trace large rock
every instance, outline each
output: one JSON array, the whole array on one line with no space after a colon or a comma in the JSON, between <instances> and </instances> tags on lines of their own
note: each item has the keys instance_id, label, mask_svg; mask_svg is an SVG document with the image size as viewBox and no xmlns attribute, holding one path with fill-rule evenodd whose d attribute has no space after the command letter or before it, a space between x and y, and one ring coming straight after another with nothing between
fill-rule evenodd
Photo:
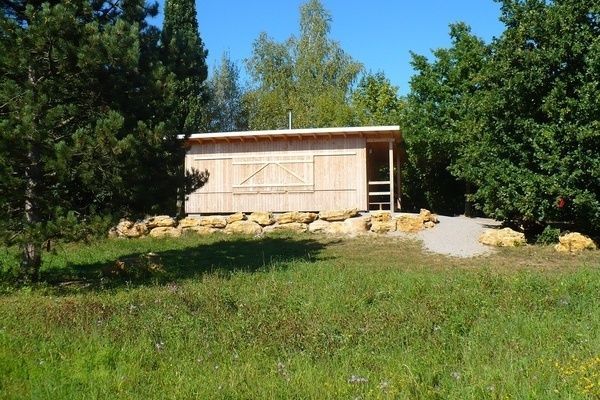
<instances>
[{"instance_id":1,"label":"large rock","mask_svg":"<svg viewBox=\"0 0 600 400\"><path fill-rule=\"evenodd\" d=\"M358 235L367 233L371 229L372 218L369 216L362 216L364 217L359 217L346 219L343 223L344 223L346 233L350 235Z\"/></svg>"},{"instance_id":2,"label":"large rock","mask_svg":"<svg viewBox=\"0 0 600 400\"><path fill-rule=\"evenodd\" d=\"M435 224L439 223L439 220L437 215L430 212L429 210L425 209L420 209L419 217L422 219L423 223L431 222ZM430 227L430 225L428 226L425 227Z\"/></svg>"},{"instance_id":3,"label":"large rock","mask_svg":"<svg viewBox=\"0 0 600 400\"><path fill-rule=\"evenodd\" d=\"M358 211L355 207L355 209L335 210L321 211L319 214L319 219L332 222L333 221L343 221L354 216L358 215Z\"/></svg>"},{"instance_id":4,"label":"large rock","mask_svg":"<svg viewBox=\"0 0 600 400\"><path fill-rule=\"evenodd\" d=\"M180 229L173 227L156 227L151 230L150 231L149 235L152 237L157 238L172 237L176 238L181 236L182 232Z\"/></svg>"},{"instance_id":5,"label":"large rock","mask_svg":"<svg viewBox=\"0 0 600 400\"><path fill-rule=\"evenodd\" d=\"M275 223L275 219L272 213L270 212L253 212L248 218L249 220L254 222L262 226L266 226L271 225Z\"/></svg>"},{"instance_id":6,"label":"large rock","mask_svg":"<svg viewBox=\"0 0 600 400\"><path fill-rule=\"evenodd\" d=\"M515 231L510 228L506 228L502 229L488 229L480 236L479 241L480 243L493 246L504 247L514 247L524 245L526 244L525 235L522 233Z\"/></svg>"},{"instance_id":7,"label":"large rock","mask_svg":"<svg viewBox=\"0 0 600 400\"><path fill-rule=\"evenodd\" d=\"M296 222L289 222L291 223L280 224L276 224L264 227L263 230L264 233L279 232L287 232L300 233L304 233L308 231L308 225L304 223Z\"/></svg>"},{"instance_id":8,"label":"large rock","mask_svg":"<svg viewBox=\"0 0 600 400\"><path fill-rule=\"evenodd\" d=\"M121 220L115 228L116 235L119 237L134 238L142 237L148 233L148 228L146 224L142 222L135 223L131 221L127 220Z\"/></svg>"},{"instance_id":9,"label":"large rock","mask_svg":"<svg viewBox=\"0 0 600 400\"><path fill-rule=\"evenodd\" d=\"M280 215L276 217L278 224L301 223L308 224L316 220L318 216L317 214L308 212L303 213L299 212L288 212Z\"/></svg>"},{"instance_id":10,"label":"large rock","mask_svg":"<svg viewBox=\"0 0 600 400\"><path fill-rule=\"evenodd\" d=\"M193 226L188 228L187 228L183 231L186 232L193 232L200 235L207 235L215 233L220 231L219 229L208 226Z\"/></svg>"},{"instance_id":11,"label":"large rock","mask_svg":"<svg viewBox=\"0 0 600 400\"><path fill-rule=\"evenodd\" d=\"M246 218L246 217L243 212L238 212L227 216L226 219L227 224L232 223L238 221L245 220Z\"/></svg>"},{"instance_id":12,"label":"large rock","mask_svg":"<svg viewBox=\"0 0 600 400\"><path fill-rule=\"evenodd\" d=\"M189 228L199 226L201 221L197 218L191 217L187 217L179 221L178 228L180 229L184 229L184 230Z\"/></svg>"},{"instance_id":13,"label":"large rock","mask_svg":"<svg viewBox=\"0 0 600 400\"><path fill-rule=\"evenodd\" d=\"M428 210L426 209L420 209L420 211L419 215L424 223L431 220L432 213Z\"/></svg>"},{"instance_id":14,"label":"large rock","mask_svg":"<svg viewBox=\"0 0 600 400\"><path fill-rule=\"evenodd\" d=\"M324 231L327 235L336 236L340 236L347 235L348 233L348 227L345 223L345 221L333 221L335 222L330 222L326 229Z\"/></svg>"},{"instance_id":15,"label":"large rock","mask_svg":"<svg viewBox=\"0 0 600 400\"><path fill-rule=\"evenodd\" d=\"M395 231L396 229L396 221L394 220L384 221L372 220L371 226L370 228L371 232L381 234Z\"/></svg>"},{"instance_id":16,"label":"large rock","mask_svg":"<svg viewBox=\"0 0 600 400\"><path fill-rule=\"evenodd\" d=\"M309 232L314 233L323 233L327 231L331 223L324 220L318 219L308 225L308 228Z\"/></svg>"},{"instance_id":17,"label":"large rock","mask_svg":"<svg viewBox=\"0 0 600 400\"><path fill-rule=\"evenodd\" d=\"M392 220L392 217L391 212L387 211L371 211L370 214L373 222L388 222Z\"/></svg>"},{"instance_id":18,"label":"large rock","mask_svg":"<svg viewBox=\"0 0 600 400\"><path fill-rule=\"evenodd\" d=\"M597 248L593 240L588 237L581 234L582 233L572 232L559 237L559 243L555 246L555 250L562 252L568 252L572 253L579 252L586 250L596 250Z\"/></svg>"},{"instance_id":19,"label":"large rock","mask_svg":"<svg viewBox=\"0 0 600 400\"><path fill-rule=\"evenodd\" d=\"M236 221L228 224L224 230L225 233L230 234L258 235L262 233L262 227L254 221L246 220L241 221Z\"/></svg>"},{"instance_id":20,"label":"large rock","mask_svg":"<svg viewBox=\"0 0 600 400\"><path fill-rule=\"evenodd\" d=\"M167 215L159 215L161 216L156 216L148 218L145 222L146 226L147 224L148 229L152 229L158 227L174 227L178 224L177 223L175 219Z\"/></svg>"},{"instance_id":21,"label":"large rock","mask_svg":"<svg viewBox=\"0 0 600 400\"><path fill-rule=\"evenodd\" d=\"M397 218L396 223L396 230L400 232L416 233L424 229L424 222L422 217L419 213L419 215L402 215Z\"/></svg>"},{"instance_id":22,"label":"large rock","mask_svg":"<svg viewBox=\"0 0 600 400\"><path fill-rule=\"evenodd\" d=\"M199 220L199 225L204 226L206 226L214 228L223 228L227 225L227 221L226 217L217 215L213 215L215 216L208 216L200 217Z\"/></svg>"}]
</instances>

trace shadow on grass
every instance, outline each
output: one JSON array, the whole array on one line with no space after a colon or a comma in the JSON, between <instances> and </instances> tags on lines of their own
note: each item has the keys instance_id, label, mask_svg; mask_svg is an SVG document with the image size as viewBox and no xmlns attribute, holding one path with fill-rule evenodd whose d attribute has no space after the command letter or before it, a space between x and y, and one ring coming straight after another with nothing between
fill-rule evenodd
<instances>
[{"instance_id":1,"label":"shadow on grass","mask_svg":"<svg viewBox=\"0 0 600 400\"><path fill-rule=\"evenodd\" d=\"M302 238L282 237L265 237L257 239L241 237L237 238L225 238L209 243L192 243L188 246L153 252L132 252L107 261L72 264L64 270L46 271L42 277L42 281L64 289L84 289L95 290L118 287L123 285L132 286L147 284L158 284L199 277L207 273L218 274L225 277L234 272L253 272L287 268L291 262L313 262L324 259L319 255L326 246L335 243Z\"/></svg>"}]
</instances>

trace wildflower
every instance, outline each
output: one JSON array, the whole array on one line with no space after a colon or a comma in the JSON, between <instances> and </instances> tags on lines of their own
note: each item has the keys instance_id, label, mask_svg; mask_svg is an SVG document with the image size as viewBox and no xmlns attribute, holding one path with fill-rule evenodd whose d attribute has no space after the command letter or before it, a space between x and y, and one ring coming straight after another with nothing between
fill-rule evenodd
<instances>
[{"instance_id":1,"label":"wildflower","mask_svg":"<svg viewBox=\"0 0 600 400\"><path fill-rule=\"evenodd\" d=\"M350 384L363 384L368 382L368 380L367 378L356 375L351 375L351 377L346 381Z\"/></svg>"},{"instance_id":2,"label":"wildflower","mask_svg":"<svg viewBox=\"0 0 600 400\"><path fill-rule=\"evenodd\" d=\"M384 380L385 381L381 381L378 386L381 391L386 392L389 388L390 385L389 382Z\"/></svg>"},{"instance_id":3,"label":"wildflower","mask_svg":"<svg viewBox=\"0 0 600 400\"><path fill-rule=\"evenodd\" d=\"M280 376L287 381L291 380L290 379L289 374L286 368L285 364L281 363L283 362L278 362L277 365L277 370Z\"/></svg>"},{"instance_id":4,"label":"wildflower","mask_svg":"<svg viewBox=\"0 0 600 400\"><path fill-rule=\"evenodd\" d=\"M457 380L457 381L461 379L461 373L457 371L453 371L451 374L451 377L456 380Z\"/></svg>"}]
</instances>

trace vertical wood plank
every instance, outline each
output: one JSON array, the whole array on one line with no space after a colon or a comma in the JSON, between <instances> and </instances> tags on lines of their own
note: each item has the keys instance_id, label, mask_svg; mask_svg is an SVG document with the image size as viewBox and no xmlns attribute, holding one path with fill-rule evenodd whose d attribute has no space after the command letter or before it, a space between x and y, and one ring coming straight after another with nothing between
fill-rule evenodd
<instances>
[{"instance_id":1,"label":"vertical wood plank","mask_svg":"<svg viewBox=\"0 0 600 400\"><path fill-rule=\"evenodd\" d=\"M396 190L398 194L399 202L399 211L403 210L402 209L402 197L403 193L401 177L401 165L400 150L396 151L396 159L395 161L397 170L396 177Z\"/></svg>"},{"instance_id":2,"label":"vertical wood plank","mask_svg":"<svg viewBox=\"0 0 600 400\"><path fill-rule=\"evenodd\" d=\"M389 171L390 193L390 211L393 212L395 211L395 203L394 194L395 190L394 183L394 166L395 162L394 153L394 141L390 140L388 143L389 149Z\"/></svg>"}]
</instances>

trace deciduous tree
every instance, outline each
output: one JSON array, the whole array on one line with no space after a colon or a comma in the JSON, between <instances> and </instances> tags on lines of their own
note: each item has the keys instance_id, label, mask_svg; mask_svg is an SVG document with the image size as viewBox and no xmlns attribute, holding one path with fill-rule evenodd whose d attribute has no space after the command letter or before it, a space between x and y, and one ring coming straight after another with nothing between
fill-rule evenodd
<instances>
[{"instance_id":1,"label":"deciduous tree","mask_svg":"<svg viewBox=\"0 0 600 400\"><path fill-rule=\"evenodd\" d=\"M437 211L451 214L465 211L465 196L469 181L464 179L456 170L461 160L462 149L470 141L476 141L481 128L478 102L483 80L483 69L489 56L489 49L483 41L472 34L469 27L462 23L450 25L451 48L445 49L438 49L433 52L434 59L430 62L425 56L413 54L412 65L416 72L410 81L411 91L407 98L407 105L403 114L403 130L407 148L408 162L405 171L405 186L408 201L418 208L425 206Z\"/></svg>"},{"instance_id":2,"label":"deciduous tree","mask_svg":"<svg viewBox=\"0 0 600 400\"><path fill-rule=\"evenodd\" d=\"M212 76L208 82L209 97L210 97L208 108L209 123L208 130L214 132L225 132L246 130L248 126L247 119L247 113L243 101L244 89L240 86L239 77L239 68L225 52L221 59L220 65L214 69Z\"/></svg>"},{"instance_id":3,"label":"deciduous tree","mask_svg":"<svg viewBox=\"0 0 600 400\"><path fill-rule=\"evenodd\" d=\"M246 100L249 112L249 125L251 129L273 129L287 127L287 110L293 111L294 127L315 127L349 125L352 121L352 112L348 102L352 86L362 68L361 64L355 61L334 41L329 38L331 19L330 15L319 0L311 0L300 7L300 38L292 37L282 43L276 42L263 33L255 42L252 55L246 64L255 87L247 93Z\"/></svg>"},{"instance_id":4,"label":"deciduous tree","mask_svg":"<svg viewBox=\"0 0 600 400\"><path fill-rule=\"evenodd\" d=\"M369 73L362 77L357 87L351 97L351 104L355 118L355 125L359 126L376 125L396 125L400 123L401 113L403 106L403 102L398 95L398 88L392 85L392 84L382 71L374 74Z\"/></svg>"},{"instance_id":5,"label":"deciduous tree","mask_svg":"<svg viewBox=\"0 0 600 400\"><path fill-rule=\"evenodd\" d=\"M558 220L575 222L580 228L599 231L600 222L600 1L562 0L548 1L536 0L506 0L502 2L502 19L507 29L493 44L493 55L487 68L480 113L483 123L476 140L469 141L459 174L478 185L474 198L487 214L500 219L517 221L529 226Z\"/></svg>"}]
</instances>

